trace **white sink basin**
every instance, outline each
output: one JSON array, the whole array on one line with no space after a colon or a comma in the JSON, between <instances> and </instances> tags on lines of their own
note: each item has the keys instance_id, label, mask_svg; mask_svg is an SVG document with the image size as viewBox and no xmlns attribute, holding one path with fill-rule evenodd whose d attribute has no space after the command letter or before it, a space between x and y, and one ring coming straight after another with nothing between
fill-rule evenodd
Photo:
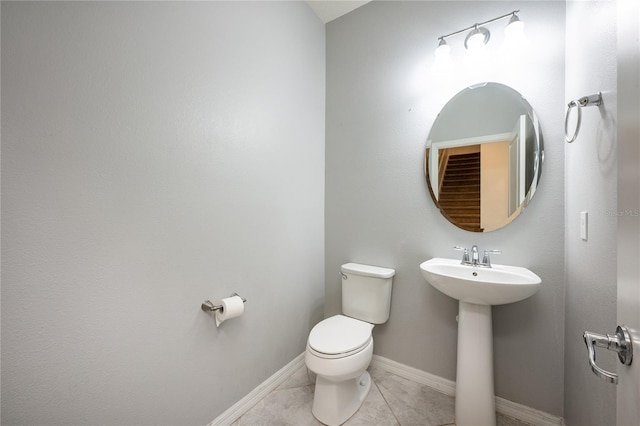
<instances>
[{"instance_id":1,"label":"white sink basin","mask_svg":"<svg viewBox=\"0 0 640 426\"><path fill-rule=\"evenodd\" d=\"M542 279L526 268L494 264L491 268L478 267L467 265L462 265L459 260L440 258L434 258L420 265L421 272L426 281L443 293L453 298L464 302L483 305L497 305L511 303L523 300L533 295L540 289Z\"/></svg>"}]
</instances>

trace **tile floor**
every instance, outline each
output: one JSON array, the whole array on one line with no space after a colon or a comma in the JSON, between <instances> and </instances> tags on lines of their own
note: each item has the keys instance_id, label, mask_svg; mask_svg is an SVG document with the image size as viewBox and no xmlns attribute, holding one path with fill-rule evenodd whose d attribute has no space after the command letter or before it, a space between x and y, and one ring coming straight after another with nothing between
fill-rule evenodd
<instances>
[{"instance_id":1,"label":"tile floor","mask_svg":"<svg viewBox=\"0 0 640 426\"><path fill-rule=\"evenodd\" d=\"M430 388L375 367L370 367L369 371L373 380L371 389L361 408L346 422L344 426L418 426L454 426L454 398L438 392ZM281 385L269 394L235 422L232 426L284 425L299 426L323 426L311 414L315 379L312 374L303 366ZM497 426L528 426L528 424L512 418L498 414Z\"/></svg>"}]
</instances>

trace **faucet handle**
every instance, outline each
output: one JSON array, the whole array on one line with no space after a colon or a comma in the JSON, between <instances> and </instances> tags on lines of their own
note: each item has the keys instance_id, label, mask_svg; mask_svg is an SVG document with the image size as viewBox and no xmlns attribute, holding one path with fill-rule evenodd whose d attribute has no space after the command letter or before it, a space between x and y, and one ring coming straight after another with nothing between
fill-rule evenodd
<instances>
[{"instance_id":1,"label":"faucet handle","mask_svg":"<svg viewBox=\"0 0 640 426\"><path fill-rule=\"evenodd\" d=\"M484 253L482 263L487 266L489 267L491 266L490 255L491 254L500 254L503 252L500 250L484 250Z\"/></svg>"},{"instance_id":2,"label":"faucet handle","mask_svg":"<svg viewBox=\"0 0 640 426\"><path fill-rule=\"evenodd\" d=\"M469 252L467 248L456 246L452 247L456 250L461 251L463 251L463 254L461 263L469 263Z\"/></svg>"}]
</instances>

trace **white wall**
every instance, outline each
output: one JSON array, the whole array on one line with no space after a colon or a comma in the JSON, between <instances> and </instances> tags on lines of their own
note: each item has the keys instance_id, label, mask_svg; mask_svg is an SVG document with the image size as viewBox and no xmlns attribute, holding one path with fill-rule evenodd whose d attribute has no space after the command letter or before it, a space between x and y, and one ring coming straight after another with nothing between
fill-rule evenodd
<instances>
[{"instance_id":1,"label":"white wall","mask_svg":"<svg viewBox=\"0 0 640 426\"><path fill-rule=\"evenodd\" d=\"M617 95L616 62L616 9L614 1L571 1L567 3L566 48L566 77L565 105L570 100L602 91L603 101L602 107L590 107L582 109L582 126L577 140L571 144L565 144L566 284L565 375L565 417L568 425L593 425L612 424L616 413L615 385L607 383L592 373L587 362L587 352L582 336L585 330L601 333L614 333L616 326L616 257L617 163L616 140ZM610 371L616 371L617 357L613 354L599 352L597 365ZM588 211L588 241L581 240L579 232L579 217L581 211Z\"/></svg>"},{"instance_id":2,"label":"white wall","mask_svg":"<svg viewBox=\"0 0 640 426\"><path fill-rule=\"evenodd\" d=\"M303 2L76 2L62 3L2 2L2 424L206 424L304 350L308 330L322 317L324 270L324 26ZM213 320L199 309L202 300L226 296L235 291L248 299L245 315L216 328Z\"/></svg>"},{"instance_id":3,"label":"white wall","mask_svg":"<svg viewBox=\"0 0 640 426\"><path fill-rule=\"evenodd\" d=\"M372 2L327 25L326 244L326 289L325 316L340 312L339 264L351 261L396 268L389 323L374 328L375 353L452 380L455 380L457 303L428 285L419 274L419 263L433 257L458 257L452 246L457 245L504 250L494 262L528 267L542 277L543 286L539 293L523 302L493 308L496 395L558 416L563 414L564 304L564 151L563 136L565 2L482 2ZM509 85L521 93L539 115L545 144L545 160L538 193L522 215L504 229L484 234L466 232L454 227L440 214L430 198L423 172L423 154L428 132L439 110L448 99L467 85L483 81L495 81ZM528 54L495 61L483 73L464 70L445 76L434 76L430 70L439 36L516 9L520 9L531 44ZM492 25L492 50L500 46L505 22ZM463 49L464 35L449 40L457 60Z\"/></svg>"}]
</instances>

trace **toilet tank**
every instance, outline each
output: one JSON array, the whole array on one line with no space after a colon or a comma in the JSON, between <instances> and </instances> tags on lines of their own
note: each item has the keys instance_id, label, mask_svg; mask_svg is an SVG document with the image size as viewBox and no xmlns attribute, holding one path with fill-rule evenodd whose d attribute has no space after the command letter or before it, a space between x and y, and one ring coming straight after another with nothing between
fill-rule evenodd
<instances>
[{"instance_id":1,"label":"toilet tank","mask_svg":"<svg viewBox=\"0 0 640 426\"><path fill-rule=\"evenodd\" d=\"M395 269L352 263L348 263L341 266L342 278L342 311L344 315L374 324L381 324L386 322L389 318L393 277L395 273Z\"/></svg>"}]
</instances>

